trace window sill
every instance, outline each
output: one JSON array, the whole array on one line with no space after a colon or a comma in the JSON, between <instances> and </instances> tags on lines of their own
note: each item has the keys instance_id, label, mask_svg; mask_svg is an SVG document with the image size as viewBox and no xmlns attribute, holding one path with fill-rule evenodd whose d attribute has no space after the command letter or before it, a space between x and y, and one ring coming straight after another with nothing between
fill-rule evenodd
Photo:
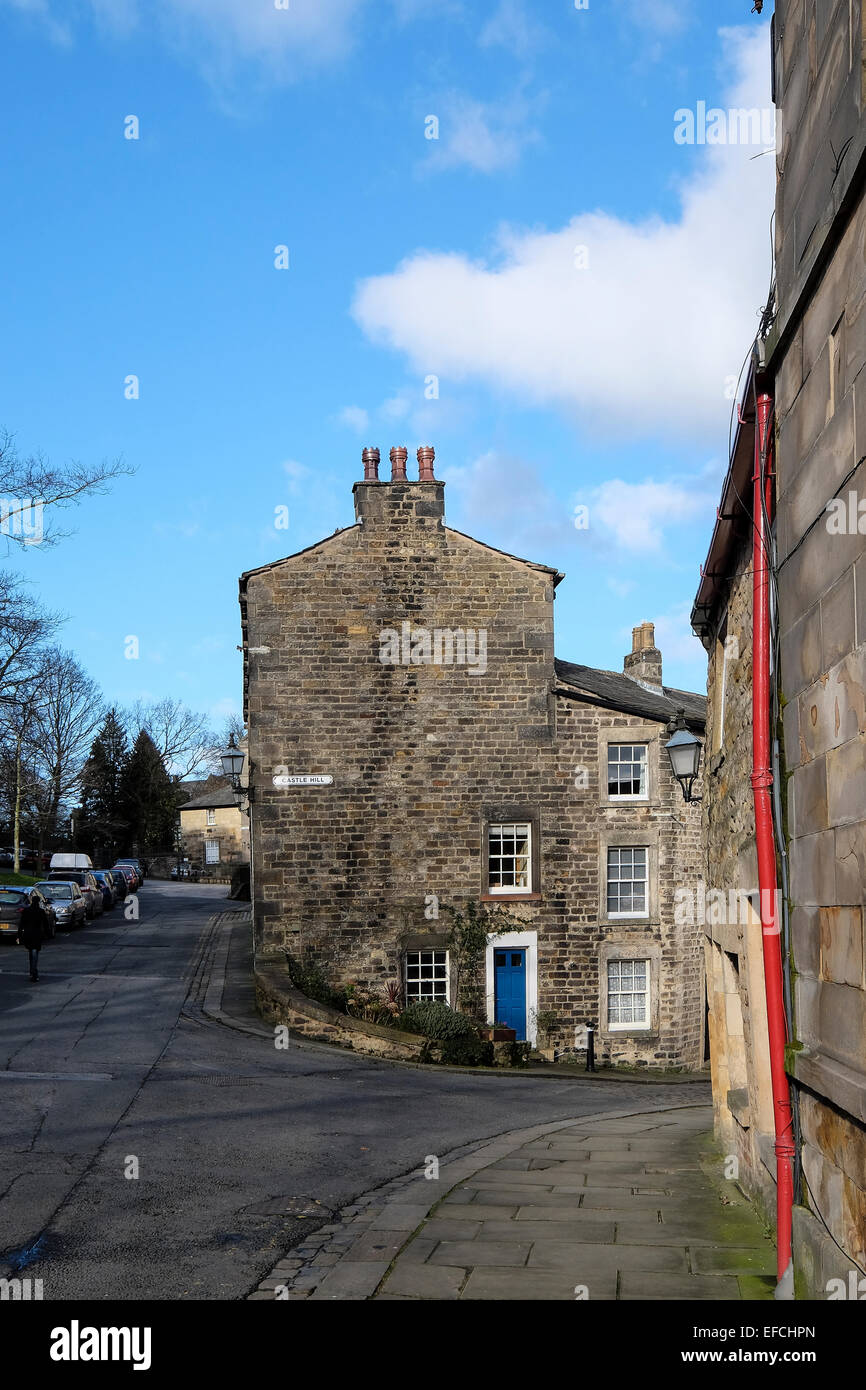
<instances>
[{"instance_id":1,"label":"window sill","mask_svg":"<svg viewBox=\"0 0 866 1390\"><path fill-rule=\"evenodd\" d=\"M542 895L539 893L517 893L515 894L481 894L480 902L486 903L511 902L537 902L541 901Z\"/></svg>"}]
</instances>

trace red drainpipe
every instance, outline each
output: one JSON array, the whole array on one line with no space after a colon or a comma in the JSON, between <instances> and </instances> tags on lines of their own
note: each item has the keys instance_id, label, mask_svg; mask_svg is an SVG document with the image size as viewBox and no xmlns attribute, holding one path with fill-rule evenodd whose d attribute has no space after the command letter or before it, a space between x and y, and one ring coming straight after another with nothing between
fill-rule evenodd
<instances>
[{"instance_id":1,"label":"red drainpipe","mask_svg":"<svg viewBox=\"0 0 866 1390\"><path fill-rule=\"evenodd\" d=\"M770 695L769 583L767 523L772 503L772 397L762 392L757 402L753 491L753 667L752 672L753 766L751 784L753 788L771 1077L774 1114L777 1191L777 1273L780 1281L791 1263L794 1143L791 1100L785 1066L785 1049L788 1033L784 1004L780 914L777 910L776 858L771 806Z\"/></svg>"}]
</instances>

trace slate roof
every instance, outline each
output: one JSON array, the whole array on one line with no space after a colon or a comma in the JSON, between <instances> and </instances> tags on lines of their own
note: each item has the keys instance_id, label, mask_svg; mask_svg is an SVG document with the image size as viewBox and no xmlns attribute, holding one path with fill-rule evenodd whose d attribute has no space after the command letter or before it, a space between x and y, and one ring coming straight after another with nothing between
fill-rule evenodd
<instances>
[{"instance_id":1,"label":"slate roof","mask_svg":"<svg viewBox=\"0 0 866 1390\"><path fill-rule=\"evenodd\" d=\"M706 698L699 694L665 686L657 693L626 674L591 668L555 658L555 672L562 685L557 687L559 693L583 699L590 703L614 709L637 716L665 722L682 706L687 725L697 731L704 730L706 719Z\"/></svg>"},{"instance_id":2,"label":"slate roof","mask_svg":"<svg viewBox=\"0 0 866 1390\"><path fill-rule=\"evenodd\" d=\"M216 789L185 802L179 806L178 810L207 809L212 809L224 807L238 807L238 797L229 786Z\"/></svg>"}]
</instances>

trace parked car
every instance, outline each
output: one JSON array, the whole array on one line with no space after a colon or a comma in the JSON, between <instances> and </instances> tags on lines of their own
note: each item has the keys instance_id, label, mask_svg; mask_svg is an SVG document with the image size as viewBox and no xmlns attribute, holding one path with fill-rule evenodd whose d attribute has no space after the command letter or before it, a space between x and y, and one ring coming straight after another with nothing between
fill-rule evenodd
<instances>
[{"instance_id":1,"label":"parked car","mask_svg":"<svg viewBox=\"0 0 866 1390\"><path fill-rule=\"evenodd\" d=\"M131 863L124 862L119 863L112 867L112 872L119 872L123 877L127 885L127 893L130 894L136 892L139 886L139 876Z\"/></svg>"},{"instance_id":2,"label":"parked car","mask_svg":"<svg viewBox=\"0 0 866 1390\"><path fill-rule=\"evenodd\" d=\"M56 919L57 927L62 930L70 930L84 925L87 919L87 902L78 883L53 880L45 880L36 885L38 890L52 905Z\"/></svg>"},{"instance_id":3,"label":"parked car","mask_svg":"<svg viewBox=\"0 0 866 1390\"><path fill-rule=\"evenodd\" d=\"M19 846L19 867L23 870L37 867L39 858L37 852L24 846ZM9 847L0 850L0 868L14 868L14 847Z\"/></svg>"},{"instance_id":4,"label":"parked car","mask_svg":"<svg viewBox=\"0 0 866 1390\"><path fill-rule=\"evenodd\" d=\"M87 870L52 870L47 881L57 881L74 882L78 885L86 901L87 919L91 920L96 916L101 915L104 909L102 891L91 871Z\"/></svg>"},{"instance_id":5,"label":"parked car","mask_svg":"<svg viewBox=\"0 0 866 1390\"><path fill-rule=\"evenodd\" d=\"M122 867L129 864L134 870L138 880L138 885L140 888L143 884L145 876L143 863L140 859L123 857L116 860L117 865Z\"/></svg>"},{"instance_id":6,"label":"parked car","mask_svg":"<svg viewBox=\"0 0 866 1390\"><path fill-rule=\"evenodd\" d=\"M102 892L104 910L109 911L113 909L118 899L119 893L115 886L114 877L110 870L104 870L94 869L93 875Z\"/></svg>"},{"instance_id":7,"label":"parked car","mask_svg":"<svg viewBox=\"0 0 866 1390\"><path fill-rule=\"evenodd\" d=\"M127 895L127 884L126 880L120 871L116 869L107 869L103 871L106 875L110 875L115 899L115 903L123 903Z\"/></svg>"},{"instance_id":8,"label":"parked car","mask_svg":"<svg viewBox=\"0 0 866 1390\"><path fill-rule=\"evenodd\" d=\"M56 934L57 920L55 909L52 902L42 893L40 887L31 888L7 885L0 885L0 934L17 936L21 913L28 904L32 892L38 893L39 902L49 919L49 934L52 938Z\"/></svg>"}]
</instances>

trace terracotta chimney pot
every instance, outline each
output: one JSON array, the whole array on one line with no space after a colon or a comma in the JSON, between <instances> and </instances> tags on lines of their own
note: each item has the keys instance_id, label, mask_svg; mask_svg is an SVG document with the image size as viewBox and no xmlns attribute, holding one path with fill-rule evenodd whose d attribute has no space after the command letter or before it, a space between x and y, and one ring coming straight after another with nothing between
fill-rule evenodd
<instances>
[{"instance_id":1,"label":"terracotta chimney pot","mask_svg":"<svg viewBox=\"0 0 866 1390\"><path fill-rule=\"evenodd\" d=\"M433 469L435 457L435 451L432 446L427 445L418 447L417 454L417 458L419 465L419 481L435 481Z\"/></svg>"}]
</instances>

